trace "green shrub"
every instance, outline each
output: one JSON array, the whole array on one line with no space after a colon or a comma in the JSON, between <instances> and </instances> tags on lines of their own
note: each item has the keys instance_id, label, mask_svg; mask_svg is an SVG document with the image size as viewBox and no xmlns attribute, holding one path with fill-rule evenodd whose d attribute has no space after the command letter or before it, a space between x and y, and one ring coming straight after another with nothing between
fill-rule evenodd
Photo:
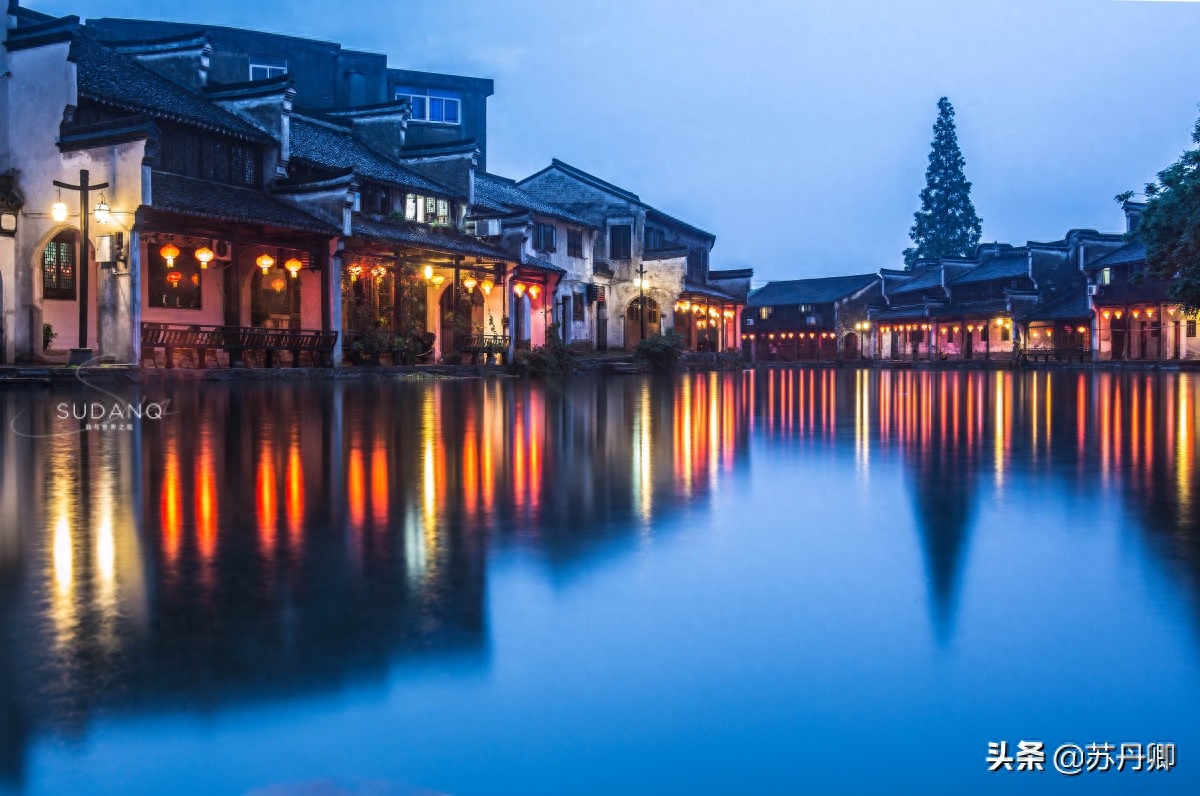
<instances>
[{"instance_id":1,"label":"green shrub","mask_svg":"<svg viewBox=\"0 0 1200 796\"><path fill-rule=\"evenodd\" d=\"M673 329L668 329L665 333L653 335L645 338L639 342L635 353L638 358L649 363L654 370L664 372L669 372L675 369L685 350L685 344L682 336Z\"/></svg>"},{"instance_id":2,"label":"green shrub","mask_svg":"<svg viewBox=\"0 0 1200 796\"><path fill-rule=\"evenodd\" d=\"M559 334L557 324L552 324L547 328L545 345L535 347L528 351L518 351L509 367L509 371L515 374L544 377L570 374L574 369L574 356Z\"/></svg>"}]
</instances>

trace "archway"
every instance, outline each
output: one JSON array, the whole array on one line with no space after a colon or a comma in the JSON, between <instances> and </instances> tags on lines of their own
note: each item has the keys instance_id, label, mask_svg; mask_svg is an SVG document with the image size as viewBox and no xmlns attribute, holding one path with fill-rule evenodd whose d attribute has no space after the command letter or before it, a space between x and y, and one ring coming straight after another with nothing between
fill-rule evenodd
<instances>
[{"instance_id":1,"label":"archway","mask_svg":"<svg viewBox=\"0 0 1200 796\"><path fill-rule=\"evenodd\" d=\"M466 291L462 289L458 291L460 311L458 318L454 311L454 290L451 286L444 289L439 302L442 346L441 347L442 356L457 352L459 343L464 341L484 326L485 321L484 298L481 290Z\"/></svg>"},{"instance_id":2,"label":"archway","mask_svg":"<svg viewBox=\"0 0 1200 796\"><path fill-rule=\"evenodd\" d=\"M661 317L657 302L648 296L634 298L630 303L625 314L625 340L627 349L633 349L643 338L643 328L645 338L661 333Z\"/></svg>"},{"instance_id":3,"label":"archway","mask_svg":"<svg viewBox=\"0 0 1200 796\"><path fill-rule=\"evenodd\" d=\"M860 357L859 344L860 343L858 334L854 332L847 332L843 338L843 357L846 359L857 359Z\"/></svg>"}]
</instances>

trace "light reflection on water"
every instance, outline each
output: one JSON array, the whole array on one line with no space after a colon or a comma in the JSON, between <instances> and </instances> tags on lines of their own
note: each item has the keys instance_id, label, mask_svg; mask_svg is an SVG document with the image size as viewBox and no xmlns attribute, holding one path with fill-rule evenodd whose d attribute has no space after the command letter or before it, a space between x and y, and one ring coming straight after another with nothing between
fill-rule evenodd
<instances>
[{"instance_id":1,"label":"light reflection on water","mask_svg":"<svg viewBox=\"0 0 1200 796\"><path fill-rule=\"evenodd\" d=\"M1017 717L983 702L972 719L938 702L958 683L968 697L1015 672L1038 670L1047 683L1064 676L1078 653L1053 626L1052 603L1031 604L1025 577L1064 589L1078 578L1035 562L1016 565L1027 548L1046 562L1080 560L1078 575L1094 601L1150 612L1144 647L1164 657L1166 671L1137 670L1137 658L1101 632L1091 642L1102 686L1133 672L1194 705L1200 693L1196 636L1200 582L1200 516L1195 505L1197 380L1189 375L793 370L546 384L516 381L289 383L172 389L172 415L125 432L22 436L72 430L52 410L57 401L95 400L84 392L0 392L3 449L0 482L0 779L19 792L137 792L185 776L202 793L308 778L314 766L259 757L210 773L195 760L228 754L226 741L258 723L305 726L311 743L331 708L304 701L348 693L338 710L379 711L393 698L353 691L369 683L426 698L459 721L427 717L428 740L371 772L456 793L671 792L723 792L752 785L779 793L824 780L864 789L899 775L884 759L838 774L777 765L817 734L848 747L906 732L930 745L952 736L963 751L932 788L954 792L981 772L982 749L1007 727L1047 735L1044 704L1016 695ZM696 656L730 677L711 701L724 723L706 734L659 719L658 747L622 746L629 716L688 714L687 672L675 669L670 628L721 621L728 614L736 624L687 637ZM907 683L892 681L867 704L842 689L872 689L825 670L862 636L899 639L903 655L924 660ZM554 716L580 743L549 766L533 748L501 742L488 726L528 726L514 712ZM1200 736L1169 709L1150 703L1143 714L1125 704L1092 716L1097 732L1114 718L1181 743ZM322 742L347 761L400 720L385 710ZM1036 653L987 637L997 603L1026 611ZM606 682L631 638L653 692L639 697ZM249 708L258 713L164 740L152 723L192 716L232 716ZM168 761L138 786L95 775L136 769L147 746L157 743ZM479 714L477 728L438 671L459 672ZM486 683L512 676L530 688L516 705ZM504 751L452 763L445 749L482 744ZM853 660L859 676L894 665L876 650ZM1104 570L1087 570L1088 552L1111 544L1117 553ZM580 667L552 663L577 646L600 649ZM907 623L902 605L921 599L929 633ZM583 689L569 705L552 700L555 680ZM329 777L369 773L348 762L315 770ZM569 605L585 619L562 630L554 612ZM890 568L912 553L922 562L919 575ZM1172 789L1198 778L1186 766L1169 775ZM890 719L891 700L926 718ZM739 644L773 650L762 658L740 657ZM617 595L593 581L620 572ZM703 754L705 743L719 744L727 765ZM772 713L774 703L795 708L790 722ZM396 675L400 665L425 667L426 675ZM617 775L605 762L613 753L627 763ZM590 766L606 767L606 776L578 777ZM796 680L773 669L790 660Z\"/></svg>"}]
</instances>

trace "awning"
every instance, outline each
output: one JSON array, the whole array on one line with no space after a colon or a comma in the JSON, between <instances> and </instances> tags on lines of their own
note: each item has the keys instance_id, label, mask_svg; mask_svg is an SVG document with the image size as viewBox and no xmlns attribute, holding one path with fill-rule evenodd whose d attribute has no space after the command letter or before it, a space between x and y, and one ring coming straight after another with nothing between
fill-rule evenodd
<instances>
[{"instance_id":1,"label":"awning","mask_svg":"<svg viewBox=\"0 0 1200 796\"><path fill-rule=\"evenodd\" d=\"M415 222L398 222L386 221L356 214L352 221L352 236L378 243L395 244L453 255L475 257L485 260L519 264L518 255L485 244L452 228L444 227L433 227Z\"/></svg>"}]
</instances>

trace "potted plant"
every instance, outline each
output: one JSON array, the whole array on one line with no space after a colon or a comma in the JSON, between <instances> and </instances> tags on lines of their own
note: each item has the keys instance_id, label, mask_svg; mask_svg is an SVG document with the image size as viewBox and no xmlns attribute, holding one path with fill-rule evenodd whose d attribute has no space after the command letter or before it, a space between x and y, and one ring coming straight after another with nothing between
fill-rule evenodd
<instances>
[{"instance_id":1,"label":"potted plant","mask_svg":"<svg viewBox=\"0 0 1200 796\"><path fill-rule=\"evenodd\" d=\"M43 351L49 350L50 347L57 335L52 324L44 323L42 328L43 346Z\"/></svg>"}]
</instances>

